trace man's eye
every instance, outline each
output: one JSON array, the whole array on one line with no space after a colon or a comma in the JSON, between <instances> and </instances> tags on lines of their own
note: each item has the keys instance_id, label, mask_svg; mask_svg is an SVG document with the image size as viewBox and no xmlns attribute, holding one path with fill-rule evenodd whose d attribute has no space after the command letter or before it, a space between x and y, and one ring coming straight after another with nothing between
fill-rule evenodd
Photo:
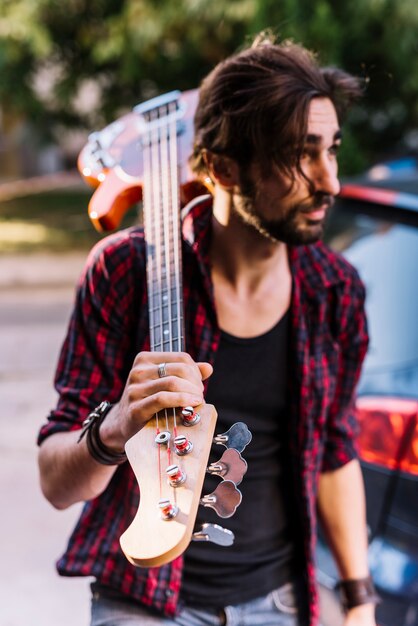
<instances>
[{"instance_id":1,"label":"man's eye","mask_svg":"<svg viewBox=\"0 0 418 626\"><path fill-rule=\"evenodd\" d=\"M311 159L315 158L316 154L312 149L304 149L302 152L302 159Z\"/></svg>"},{"instance_id":2,"label":"man's eye","mask_svg":"<svg viewBox=\"0 0 418 626\"><path fill-rule=\"evenodd\" d=\"M340 144L334 144L334 145L330 147L329 152L332 155L337 155L340 149Z\"/></svg>"}]
</instances>

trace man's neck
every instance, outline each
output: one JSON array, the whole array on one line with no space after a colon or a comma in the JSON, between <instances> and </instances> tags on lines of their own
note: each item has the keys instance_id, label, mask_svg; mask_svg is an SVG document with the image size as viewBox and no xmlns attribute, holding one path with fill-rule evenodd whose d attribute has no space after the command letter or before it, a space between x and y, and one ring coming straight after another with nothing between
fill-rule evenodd
<instances>
[{"instance_id":1,"label":"man's neck","mask_svg":"<svg viewBox=\"0 0 418 626\"><path fill-rule=\"evenodd\" d=\"M246 224L233 208L233 196L226 191L217 189L215 193L213 205L213 220L211 254L212 268L215 273L222 276L231 286L241 290L246 290L250 294L273 273L276 278L282 274L289 272L287 247L284 243L271 241L256 230L253 226Z\"/></svg>"},{"instance_id":2,"label":"man's neck","mask_svg":"<svg viewBox=\"0 0 418 626\"><path fill-rule=\"evenodd\" d=\"M287 247L284 243L270 241L250 226L244 223L233 209L232 205L225 202L221 203L215 193L211 250L211 266L218 322L222 329L232 334L243 337L257 336L272 328L283 315L289 307L291 298L291 274L288 259Z\"/></svg>"}]
</instances>

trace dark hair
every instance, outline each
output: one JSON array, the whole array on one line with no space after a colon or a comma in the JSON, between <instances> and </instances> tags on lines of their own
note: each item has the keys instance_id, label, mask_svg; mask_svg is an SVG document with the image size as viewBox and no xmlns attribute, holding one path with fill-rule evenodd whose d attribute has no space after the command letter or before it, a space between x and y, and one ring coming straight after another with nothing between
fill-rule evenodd
<instances>
[{"instance_id":1,"label":"dark hair","mask_svg":"<svg viewBox=\"0 0 418 626\"><path fill-rule=\"evenodd\" d=\"M306 133L309 104L314 97L327 97L333 102L340 122L348 106L362 93L359 80L341 70L333 68L320 68L314 55L303 47L288 41L276 44L268 37L262 34L257 37L252 46L218 64L202 82L198 106L195 116L195 142L190 164L196 173L203 174L206 170L203 155L205 150L233 158L243 169L256 159L264 170L268 172L275 166L292 177L293 168L298 168Z\"/></svg>"}]
</instances>

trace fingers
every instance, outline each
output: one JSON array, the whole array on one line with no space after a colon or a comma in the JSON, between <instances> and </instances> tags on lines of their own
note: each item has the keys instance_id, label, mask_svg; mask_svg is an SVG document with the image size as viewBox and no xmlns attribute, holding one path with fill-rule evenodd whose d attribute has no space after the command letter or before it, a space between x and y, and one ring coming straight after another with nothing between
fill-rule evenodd
<instances>
[{"instance_id":1,"label":"fingers","mask_svg":"<svg viewBox=\"0 0 418 626\"><path fill-rule=\"evenodd\" d=\"M122 449L128 439L141 429L154 415L162 410L189 406L196 407L204 402L203 393L204 389L203 382L212 372L212 366L207 363L196 363L187 353L141 352L136 356L121 398L115 407L111 410L101 428L102 435L108 446L118 449ZM159 377L159 366L161 362L165 364L165 376Z\"/></svg>"},{"instance_id":2,"label":"fingers","mask_svg":"<svg viewBox=\"0 0 418 626\"><path fill-rule=\"evenodd\" d=\"M141 352L136 357L132 371L135 372L135 376L139 375L145 378L160 378L159 369L160 364L164 364L165 376L161 377L163 378L174 376L192 381L196 384L210 376L213 370L212 366L208 363L202 362L196 363L187 353L179 352L168 353L162 352Z\"/></svg>"},{"instance_id":3,"label":"fingers","mask_svg":"<svg viewBox=\"0 0 418 626\"><path fill-rule=\"evenodd\" d=\"M213 372L213 369L212 365L206 362L198 362L197 365L199 368L202 378L202 380L205 380L211 376Z\"/></svg>"},{"instance_id":4,"label":"fingers","mask_svg":"<svg viewBox=\"0 0 418 626\"><path fill-rule=\"evenodd\" d=\"M141 352L137 354L137 355L133 364L150 363L158 364L162 362L170 363L177 362L189 363L191 364L195 363L189 354L182 352Z\"/></svg>"},{"instance_id":5,"label":"fingers","mask_svg":"<svg viewBox=\"0 0 418 626\"><path fill-rule=\"evenodd\" d=\"M202 398L184 393L162 392L146 397L136 403L131 404L130 411L131 419L139 424L144 424L152 417L166 409L189 406L195 407L202 404Z\"/></svg>"},{"instance_id":6,"label":"fingers","mask_svg":"<svg viewBox=\"0 0 418 626\"><path fill-rule=\"evenodd\" d=\"M195 362L190 364L175 362L172 363L164 362L164 368L165 374L160 377L159 368L160 364L158 365L149 363L137 369L143 376L147 375L151 379L158 380L162 378L168 379L166 378L175 377L192 381L196 384L202 383L202 376L200 370Z\"/></svg>"},{"instance_id":7,"label":"fingers","mask_svg":"<svg viewBox=\"0 0 418 626\"><path fill-rule=\"evenodd\" d=\"M132 401L141 400L153 395L165 393L168 394L184 394L188 396L195 396L201 403L203 400L203 384L200 375L198 381L173 375L160 378L147 378L142 372L136 382L133 378L130 382ZM172 404L171 407L182 406L181 404Z\"/></svg>"},{"instance_id":8,"label":"fingers","mask_svg":"<svg viewBox=\"0 0 418 626\"><path fill-rule=\"evenodd\" d=\"M212 366L207 363L197 363L186 353L143 352L138 354L128 378L122 400L128 420L140 427L156 413L165 409L188 406L198 406L204 402L203 393L204 389L203 382L212 372ZM161 377L159 373L159 366L162 362L165 366L165 375Z\"/></svg>"},{"instance_id":9,"label":"fingers","mask_svg":"<svg viewBox=\"0 0 418 626\"><path fill-rule=\"evenodd\" d=\"M128 379L128 385L130 389L131 402L145 399L158 394L163 405L158 409L178 406L182 405L173 403L180 393L189 399L194 395L194 402L203 403L203 386L201 370L187 353L160 353L140 353L136 359ZM164 363L165 375L160 377L159 364ZM161 360L175 357L176 361ZM203 366L206 375L208 367ZM170 401L167 394L172 394Z\"/></svg>"}]
</instances>

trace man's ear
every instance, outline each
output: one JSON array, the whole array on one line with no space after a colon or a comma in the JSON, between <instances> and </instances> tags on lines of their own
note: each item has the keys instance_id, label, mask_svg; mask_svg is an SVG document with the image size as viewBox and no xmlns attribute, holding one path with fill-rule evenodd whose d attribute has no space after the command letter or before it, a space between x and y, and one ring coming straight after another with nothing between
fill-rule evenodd
<instances>
[{"instance_id":1,"label":"man's ear","mask_svg":"<svg viewBox=\"0 0 418 626\"><path fill-rule=\"evenodd\" d=\"M226 189L230 189L239 183L239 169L236 161L227 156L215 154L209 151L205 151L203 157L210 177L213 183L217 184Z\"/></svg>"}]
</instances>

